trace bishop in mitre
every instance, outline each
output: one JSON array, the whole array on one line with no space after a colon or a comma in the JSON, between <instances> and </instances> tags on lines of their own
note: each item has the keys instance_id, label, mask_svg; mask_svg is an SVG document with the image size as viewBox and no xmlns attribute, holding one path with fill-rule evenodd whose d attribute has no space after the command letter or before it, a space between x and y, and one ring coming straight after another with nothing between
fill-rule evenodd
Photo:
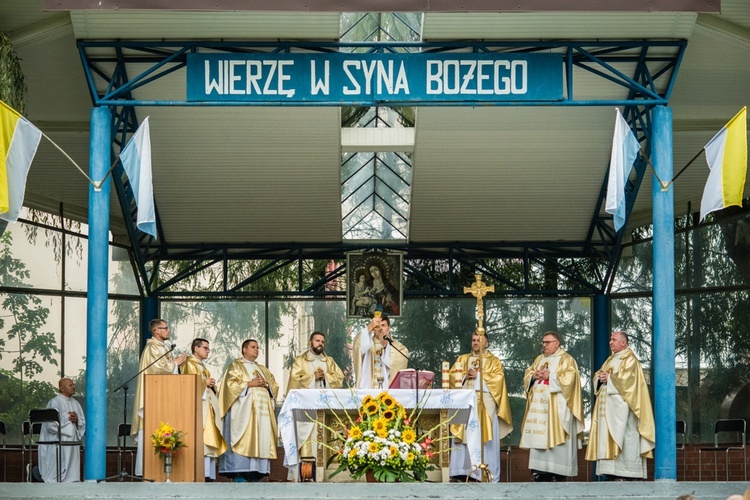
<instances>
[{"instance_id":1,"label":"bishop in mitre","mask_svg":"<svg viewBox=\"0 0 750 500\"><path fill-rule=\"evenodd\" d=\"M219 473L231 478L235 482L257 482L270 474L270 460L276 458L276 451L278 431L275 413L275 396L278 392L278 385L270 371L256 361L259 354L259 346L257 340L249 339L242 343L242 356L231 363L224 372L219 393L219 409L222 420L222 434L229 448L219 459Z\"/></svg>"},{"instance_id":2,"label":"bishop in mitre","mask_svg":"<svg viewBox=\"0 0 750 500\"><path fill-rule=\"evenodd\" d=\"M483 397L484 413L478 417L484 420L481 439L484 447L484 458L493 482L500 482L500 441L512 431L513 427L510 407L502 362L487 350L488 344L488 336L474 333L472 337L472 352L460 355L451 369L453 387L474 390ZM480 470L472 470L471 459L472 454L481 453L480 449L470 451L464 441L465 425L450 425L452 440L449 470L453 480L464 480L468 477L474 480L482 481ZM481 369L480 366L480 345L481 347Z\"/></svg>"},{"instance_id":3,"label":"bishop in mitre","mask_svg":"<svg viewBox=\"0 0 750 500\"><path fill-rule=\"evenodd\" d=\"M363 328L353 341L353 362L357 387L362 389L387 388L400 370L407 369L409 353L405 346L390 336L390 317L377 311L369 324Z\"/></svg>"},{"instance_id":4,"label":"bishop in mitre","mask_svg":"<svg viewBox=\"0 0 750 500\"><path fill-rule=\"evenodd\" d=\"M584 420L580 378L578 366L574 358L561 347L560 337L556 332L548 331L543 335L542 346L543 354L539 355L525 372L524 385L527 396L527 402L519 447L529 449L529 466L534 481L563 481L578 474L577 456L583 440Z\"/></svg>"},{"instance_id":5,"label":"bishop in mitre","mask_svg":"<svg viewBox=\"0 0 750 500\"><path fill-rule=\"evenodd\" d=\"M220 432L221 422L219 416L218 391L216 387L216 380L211 375L204 362L209 356L210 351L209 342L202 338L197 338L192 341L191 350L192 354L187 359L180 372L199 376L202 397L204 460L204 476L206 482L216 481L216 468L217 458L227 450L227 446Z\"/></svg>"},{"instance_id":6,"label":"bishop in mitre","mask_svg":"<svg viewBox=\"0 0 750 500\"><path fill-rule=\"evenodd\" d=\"M611 335L609 344L612 354L594 375L596 401L593 412L589 441L586 453L586 460L597 462L596 475L607 475L610 479L621 480L627 478L636 478L645 479L647 475L646 459L652 457L655 444L655 424L648 389L640 362L628 345L629 340L626 332L616 331Z\"/></svg>"}]
</instances>

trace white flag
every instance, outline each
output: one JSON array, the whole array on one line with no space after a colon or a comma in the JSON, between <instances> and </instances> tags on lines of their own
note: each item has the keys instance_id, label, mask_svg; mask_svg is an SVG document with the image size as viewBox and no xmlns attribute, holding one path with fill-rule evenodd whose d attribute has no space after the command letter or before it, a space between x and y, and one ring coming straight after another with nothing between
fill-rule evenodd
<instances>
[{"instance_id":1,"label":"white flag","mask_svg":"<svg viewBox=\"0 0 750 500\"><path fill-rule=\"evenodd\" d=\"M155 213L152 180L151 148L148 117L146 117L129 142L120 153L120 158L131 185L137 205L137 226L140 230L157 238L156 222Z\"/></svg>"},{"instance_id":2,"label":"white flag","mask_svg":"<svg viewBox=\"0 0 750 500\"><path fill-rule=\"evenodd\" d=\"M618 231L625 224L626 214L625 185L640 147L639 143L632 131L618 109L616 107L616 119L609 170L609 175L605 208L606 212L613 215L615 231Z\"/></svg>"}]
</instances>

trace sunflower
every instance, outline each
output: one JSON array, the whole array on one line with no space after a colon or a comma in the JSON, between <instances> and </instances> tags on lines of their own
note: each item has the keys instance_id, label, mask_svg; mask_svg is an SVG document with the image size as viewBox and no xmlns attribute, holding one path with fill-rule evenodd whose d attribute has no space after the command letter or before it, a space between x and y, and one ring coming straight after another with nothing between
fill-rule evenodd
<instances>
[{"instance_id":1,"label":"sunflower","mask_svg":"<svg viewBox=\"0 0 750 500\"><path fill-rule=\"evenodd\" d=\"M356 458L358 452L357 449L352 449L349 453L349 459L352 460Z\"/></svg>"},{"instance_id":2,"label":"sunflower","mask_svg":"<svg viewBox=\"0 0 750 500\"><path fill-rule=\"evenodd\" d=\"M377 395L375 399L376 399L382 402L384 398L389 397L391 397L390 396L387 391L384 391Z\"/></svg>"},{"instance_id":3,"label":"sunflower","mask_svg":"<svg viewBox=\"0 0 750 500\"><path fill-rule=\"evenodd\" d=\"M391 445L389 449L389 457L392 458L398 456L399 451L397 447L392 445Z\"/></svg>"},{"instance_id":4,"label":"sunflower","mask_svg":"<svg viewBox=\"0 0 750 500\"><path fill-rule=\"evenodd\" d=\"M415 455L413 452L409 452L408 454L407 452L407 462L411 462L415 459Z\"/></svg>"},{"instance_id":5,"label":"sunflower","mask_svg":"<svg viewBox=\"0 0 750 500\"><path fill-rule=\"evenodd\" d=\"M376 402L372 401L371 402L364 406L365 413L369 415L373 415L377 413L379 410L379 406Z\"/></svg>"},{"instance_id":6,"label":"sunflower","mask_svg":"<svg viewBox=\"0 0 750 500\"><path fill-rule=\"evenodd\" d=\"M397 405L394 409L394 411L396 411L398 415L401 419L406 419L407 415L406 411L404 407L400 405Z\"/></svg>"},{"instance_id":7,"label":"sunflower","mask_svg":"<svg viewBox=\"0 0 750 500\"><path fill-rule=\"evenodd\" d=\"M363 399L361 405L361 406L365 406L368 403L374 399L369 395L366 395Z\"/></svg>"},{"instance_id":8,"label":"sunflower","mask_svg":"<svg viewBox=\"0 0 750 500\"><path fill-rule=\"evenodd\" d=\"M382 417L385 421L389 422L395 418L395 412L392 410L387 410L383 412Z\"/></svg>"},{"instance_id":9,"label":"sunflower","mask_svg":"<svg viewBox=\"0 0 750 500\"><path fill-rule=\"evenodd\" d=\"M384 431L387 433L387 421L383 418L376 418L372 423L372 429L377 433L380 435L381 432Z\"/></svg>"},{"instance_id":10,"label":"sunflower","mask_svg":"<svg viewBox=\"0 0 750 500\"><path fill-rule=\"evenodd\" d=\"M378 444L374 442L370 442L368 448L369 453L376 453L378 452L380 448Z\"/></svg>"},{"instance_id":11,"label":"sunflower","mask_svg":"<svg viewBox=\"0 0 750 500\"><path fill-rule=\"evenodd\" d=\"M362 437L362 430L357 426L350 428L349 431L349 438L352 438L357 439Z\"/></svg>"},{"instance_id":12,"label":"sunflower","mask_svg":"<svg viewBox=\"0 0 750 500\"><path fill-rule=\"evenodd\" d=\"M384 405L389 409L392 409L397 404L395 399L393 397L386 393L386 394L381 400Z\"/></svg>"},{"instance_id":13,"label":"sunflower","mask_svg":"<svg viewBox=\"0 0 750 500\"><path fill-rule=\"evenodd\" d=\"M415 441L417 436L416 435L415 431L410 427L405 427L402 433L402 439L405 443L410 444L411 444Z\"/></svg>"}]
</instances>

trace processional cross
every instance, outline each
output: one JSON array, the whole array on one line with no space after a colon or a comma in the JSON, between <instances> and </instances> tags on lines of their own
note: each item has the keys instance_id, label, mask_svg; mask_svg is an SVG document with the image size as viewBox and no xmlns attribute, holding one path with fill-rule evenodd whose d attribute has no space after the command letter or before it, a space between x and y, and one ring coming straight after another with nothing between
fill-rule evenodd
<instances>
[{"instance_id":1,"label":"processional cross","mask_svg":"<svg viewBox=\"0 0 750 500\"><path fill-rule=\"evenodd\" d=\"M485 410L484 405L483 388L484 384L483 377L483 366L484 340L485 330L483 324L484 312L482 299L489 292L494 292L494 285L486 285L482 280L480 274L475 274L475 280L470 287L464 287L464 293L468 293L477 298L477 316L478 326L475 332L480 337L479 346L479 368L478 377L480 381L480 391L478 397L477 407L480 423L481 431L481 435L485 436L485 421L483 414ZM492 482L493 478L484 459L484 445L482 442L483 436L480 440L481 459L478 468L481 482ZM467 482L468 482L470 475L467 475Z\"/></svg>"},{"instance_id":2,"label":"processional cross","mask_svg":"<svg viewBox=\"0 0 750 500\"><path fill-rule=\"evenodd\" d=\"M478 323L477 334L481 336L485 334L485 330L483 326L484 311L483 308L483 302L482 298L489 292L494 292L495 290L494 285L486 285L482 280L480 274L475 274L475 282L469 287L464 287L464 293L468 293L477 298L477 317Z\"/></svg>"}]
</instances>

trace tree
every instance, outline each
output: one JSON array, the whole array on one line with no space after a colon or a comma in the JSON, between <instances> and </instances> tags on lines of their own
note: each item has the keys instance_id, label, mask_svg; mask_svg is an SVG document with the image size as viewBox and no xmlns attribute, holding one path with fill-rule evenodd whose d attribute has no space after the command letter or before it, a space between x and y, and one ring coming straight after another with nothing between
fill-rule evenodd
<instances>
[{"instance_id":1,"label":"tree","mask_svg":"<svg viewBox=\"0 0 750 500\"><path fill-rule=\"evenodd\" d=\"M5 331L5 336L0 338L0 360L4 354L14 354L11 370L0 370L0 378L4 379L0 391L0 417L12 428L20 428L21 422L26 420L28 410L32 407L44 407L49 399L55 394L56 390L51 383L33 380L43 369L42 362L58 366L56 357L60 352L54 334L44 330L50 309L43 307L41 299L35 295L28 293L9 293L2 296L0 319L0 331ZM10 287L29 287L25 280L29 278L29 272L22 261L13 257L11 252L12 236L11 232L5 232L0 238L0 273L3 277L3 285Z\"/></svg>"}]
</instances>

